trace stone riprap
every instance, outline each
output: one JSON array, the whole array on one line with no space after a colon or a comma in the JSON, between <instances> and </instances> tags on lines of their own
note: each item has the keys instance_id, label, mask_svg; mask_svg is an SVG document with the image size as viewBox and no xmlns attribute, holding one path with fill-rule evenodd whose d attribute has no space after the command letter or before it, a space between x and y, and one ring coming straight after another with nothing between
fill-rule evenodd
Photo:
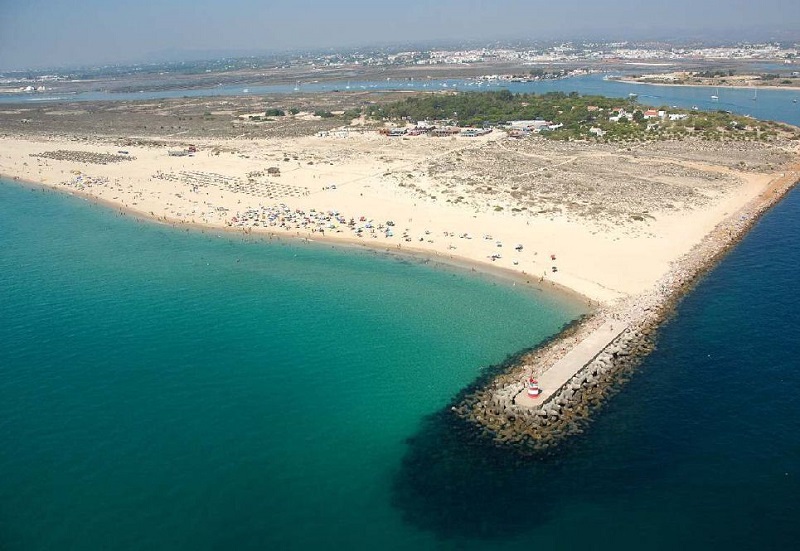
<instances>
[{"instance_id":1,"label":"stone riprap","mask_svg":"<svg viewBox=\"0 0 800 551\"><path fill-rule=\"evenodd\" d=\"M762 214L779 201L798 181L800 165L795 165L792 170L776 180L761 194L737 212L729 216L668 271L651 290L594 313L575 326L570 327L550 343L522 356L485 385L461 398L451 409L457 415L473 424L479 434L502 446L513 446L524 453L552 448L566 437L582 432L590 414L617 385L654 347L656 330L672 313L675 305L704 273L711 269L746 233ZM538 378L542 393L537 399L527 397L526 382L532 376Z\"/></svg>"}]
</instances>

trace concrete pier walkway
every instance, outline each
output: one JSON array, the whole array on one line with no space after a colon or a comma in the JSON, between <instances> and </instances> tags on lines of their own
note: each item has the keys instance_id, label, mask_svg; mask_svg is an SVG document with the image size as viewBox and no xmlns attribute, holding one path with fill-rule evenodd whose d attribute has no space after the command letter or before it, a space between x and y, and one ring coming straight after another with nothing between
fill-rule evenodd
<instances>
[{"instance_id":1,"label":"concrete pier walkway","mask_svg":"<svg viewBox=\"0 0 800 551\"><path fill-rule=\"evenodd\" d=\"M571 378L598 355L628 327L623 323L617 322L607 322L601 326L579 343L563 357L538 377L539 385L542 391L538 398L530 398L525 390L519 393L514 400L516 404L525 407L536 408L547 402L553 394L557 393Z\"/></svg>"}]
</instances>

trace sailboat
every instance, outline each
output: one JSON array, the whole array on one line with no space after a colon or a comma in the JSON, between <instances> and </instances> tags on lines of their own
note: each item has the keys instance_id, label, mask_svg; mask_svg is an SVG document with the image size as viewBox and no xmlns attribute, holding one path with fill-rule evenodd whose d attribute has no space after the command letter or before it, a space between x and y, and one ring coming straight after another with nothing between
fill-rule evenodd
<instances>
[{"instance_id":1,"label":"sailboat","mask_svg":"<svg viewBox=\"0 0 800 551\"><path fill-rule=\"evenodd\" d=\"M750 99L753 101L757 101L757 88L754 88L754 96Z\"/></svg>"},{"instance_id":2,"label":"sailboat","mask_svg":"<svg viewBox=\"0 0 800 551\"><path fill-rule=\"evenodd\" d=\"M717 87L716 92L714 95L711 95L711 100L714 101L718 101L719 99L719 90Z\"/></svg>"},{"instance_id":3,"label":"sailboat","mask_svg":"<svg viewBox=\"0 0 800 551\"><path fill-rule=\"evenodd\" d=\"M294 88L294 91L298 91L300 90L299 85L299 81L300 80L296 81L296 84Z\"/></svg>"}]
</instances>

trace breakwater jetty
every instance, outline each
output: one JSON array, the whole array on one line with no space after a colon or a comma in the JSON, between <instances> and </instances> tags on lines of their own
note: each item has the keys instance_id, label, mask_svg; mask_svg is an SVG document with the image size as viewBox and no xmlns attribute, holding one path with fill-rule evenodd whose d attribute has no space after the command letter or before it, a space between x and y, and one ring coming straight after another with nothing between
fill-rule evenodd
<instances>
[{"instance_id":1,"label":"breakwater jetty","mask_svg":"<svg viewBox=\"0 0 800 551\"><path fill-rule=\"evenodd\" d=\"M523 355L487 384L468 394L451 408L454 413L472 423L479 433L501 446L513 446L524 452L544 450L555 446L565 438L582 431L591 414L638 363L654 349L657 329L672 313L675 305L707 271L714 267L730 248L740 241L756 221L800 181L800 162L777 178L759 195L720 223L682 258L675 262L664 276L648 291L597 311L543 346ZM527 395L527 382L532 376L538 379L541 394L534 398Z\"/></svg>"}]
</instances>

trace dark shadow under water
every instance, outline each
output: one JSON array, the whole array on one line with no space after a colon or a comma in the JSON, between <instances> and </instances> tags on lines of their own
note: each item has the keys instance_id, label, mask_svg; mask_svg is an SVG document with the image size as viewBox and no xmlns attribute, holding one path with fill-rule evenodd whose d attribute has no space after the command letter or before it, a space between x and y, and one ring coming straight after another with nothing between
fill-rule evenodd
<instances>
[{"instance_id":1,"label":"dark shadow under water","mask_svg":"<svg viewBox=\"0 0 800 551\"><path fill-rule=\"evenodd\" d=\"M570 487L565 484L564 472L569 462L564 459L576 453L582 438L577 435L548 450L534 450L512 446L499 446L479 431L473 423L458 416L449 406L424 418L417 433L407 440L407 451L392 484L393 506L402 511L404 520L419 529L432 532L443 540L461 540L504 541L548 523L555 516L561 497L576 499L575 492L607 491L602 487L592 487L591 481L581 481ZM506 370L530 349L509 357L501 364L487 368L481 377L456 397L452 404L457 404L469 393L482 387L498 374ZM609 393L615 393L626 379L620 377ZM578 423L581 428L587 427L591 418ZM563 329L567 330L581 321L577 320ZM539 345L546 345L556 336Z\"/></svg>"},{"instance_id":2,"label":"dark shadow under water","mask_svg":"<svg viewBox=\"0 0 800 551\"><path fill-rule=\"evenodd\" d=\"M507 449L500 449L476 437L472 426L444 410L425 419L418 434L408 441L408 450L393 484L393 505L403 511L404 520L420 529L433 532L443 539L477 539L486 540L503 539L530 529L532 524L546 523L552 511L541 498L554 490L548 483L554 470L559 469L559 460L554 456L541 456L534 459L515 454Z\"/></svg>"}]
</instances>

